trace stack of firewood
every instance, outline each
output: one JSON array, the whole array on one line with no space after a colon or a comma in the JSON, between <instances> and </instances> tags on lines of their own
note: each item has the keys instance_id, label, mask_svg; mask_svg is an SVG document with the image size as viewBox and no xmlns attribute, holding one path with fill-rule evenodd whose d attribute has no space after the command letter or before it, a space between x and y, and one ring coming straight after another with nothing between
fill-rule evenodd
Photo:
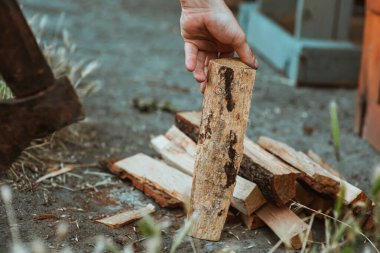
<instances>
[{"instance_id":1,"label":"stack of firewood","mask_svg":"<svg viewBox=\"0 0 380 253\"><path fill-rule=\"evenodd\" d=\"M309 212L313 210L326 214L330 213L340 193L344 192L343 198L344 206L352 211L361 220L364 229L370 229L373 224L372 210L373 204L363 191L339 177L339 173L312 151L305 153L297 151L285 144L266 137L260 137L256 144L245 136L244 145L244 153L231 202L231 206L240 213L243 223L250 229L256 229L263 226L268 226L282 241L287 242L295 249L300 249L308 226L301 217L300 208L292 209L293 206L305 206ZM189 201L190 197L196 152L196 146L201 120L201 112L184 112L176 114L176 123L164 134L156 137L151 140L153 147L160 155L163 160L158 160L143 154L138 154L115 163L111 168L112 172L130 180L134 186L156 201L161 207L175 207L182 206Z\"/></svg>"}]
</instances>

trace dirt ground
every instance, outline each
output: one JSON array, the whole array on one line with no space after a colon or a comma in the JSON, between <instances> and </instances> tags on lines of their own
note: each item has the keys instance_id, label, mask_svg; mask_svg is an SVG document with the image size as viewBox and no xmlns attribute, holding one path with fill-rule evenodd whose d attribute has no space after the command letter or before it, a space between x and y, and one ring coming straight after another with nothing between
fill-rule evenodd
<instances>
[{"instance_id":1,"label":"dirt ground","mask_svg":"<svg viewBox=\"0 0 380 253\"><path fill-rule=\"evenodd\" d=\"M102 67L91 76L104 84L101 90L83 101L86 109L86 134L91 137L84 146L72 146L73 155L78 155L78 163L94 163L98 157L125 157L141 152L151 155L156 155L149 143L150 138L167 130L174 123L174 114L158 110L148 113L142 113L132 107L133 98L154 99L161 102L168 101L176 110L197 110L201 108L202 96L191 76L184 67L183 43L180 36L179 22L180 10L178 1L156 0L115 0L111 1L93 0L74 1L20 0L27 14L41 13L49 16L47 34L52 33L55 23L62 12L66 13L65 24L78 48L77 59L98 59ZM331 100L336 100L339 107L342 143L340 171L349 181L368 192L375 165L380 163L380 156L368 144L353 133L355 90L298 88L285 85L282 77L262 61L255 84L248 134L254 140L263 134L284 141L299 150L312 149L333 164L337 166L331 141L328 105ZM130 244L140 239L140 234L134 230L135 224L119 229L111 229L93 221L94 217L143 206L154 202L133 188L130 184L111 177L108 185L76 191L42 185L32 190L14 192L13 202L22 238L26 243L38 238L45 241L53 251L61 249L63 245L69 245L77 252L90 252L95 244L95 236L100 234L111 237L120 245ZM237 252L267 252L278 240L267 227L256 231L248 231L241 225L239 220L231 218L228 222L220 242L203 242L194 240L198 252L213 252L226 246L235 247ZM172 225L164 232L165 247L170 247L170 237L183 223L184 213L180 210L161 209L157 205L158 211L153 216L158 220L170 220ZM35 220L32 214L49 213L71 223L68 238L59 242L55 235L57 220ZM106 172L98 168L77 168L74 172L84 178L67 177L68 184L73 186L83 181L95 183L106 179L110 176L89 174L88 171ZM3 202L0 206L0 252L6 252L11 237ZM177 252L193 252L187 240Z\"/></svg>"}]
</instances>

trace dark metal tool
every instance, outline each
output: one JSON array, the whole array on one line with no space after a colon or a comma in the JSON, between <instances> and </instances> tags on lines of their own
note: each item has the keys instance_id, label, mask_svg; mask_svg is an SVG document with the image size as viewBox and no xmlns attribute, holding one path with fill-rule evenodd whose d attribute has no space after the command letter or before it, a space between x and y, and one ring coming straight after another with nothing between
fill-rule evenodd
<instances>
[{"instance_id":1,"label":"dark metal tool","mask_svg":"<svg viewBox=\"0 0 380 253\"><path fill-rule=\"evenodd\" d=\"M14 95L14 99L4 101L0 101L0 172L8 168L33 139L44 137L53 132L84 118L83 108L68 78L55 79L52 71L44 57L28 24L16 0L0 0L0 72L4 80Z\"/></svg>"}]
</instances>

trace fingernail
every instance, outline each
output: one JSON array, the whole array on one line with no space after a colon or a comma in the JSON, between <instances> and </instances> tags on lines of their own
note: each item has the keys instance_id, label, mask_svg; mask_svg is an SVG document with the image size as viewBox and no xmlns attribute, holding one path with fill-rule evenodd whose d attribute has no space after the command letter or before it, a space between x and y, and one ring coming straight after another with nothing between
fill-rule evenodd
<instances>
[{"instance_id":1,"label":"fingernail","mask_svg":"<svg viewBox=\"0 0 380 253\"><path fill-rule=\"evenodd\" d=\"M257 70L259 67L259 63L257 59L254 60L254 65Z\"/></svg>"}]
</instances>

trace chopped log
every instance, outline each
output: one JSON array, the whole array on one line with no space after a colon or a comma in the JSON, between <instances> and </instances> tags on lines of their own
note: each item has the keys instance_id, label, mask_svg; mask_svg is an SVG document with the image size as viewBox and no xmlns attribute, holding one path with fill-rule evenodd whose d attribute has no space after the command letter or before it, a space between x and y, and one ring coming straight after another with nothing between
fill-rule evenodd
<instances>
[{"instance_id":1,"label":"chopped log","mask_svg":"<svg viewBox=\"0 0 380 253\"><path fill-rule=\"evenodd\" d=\"M202 113L198 111L192 111L190 112L180 112L176 114L175 121L175 125L183 132L195 142L197 142L199 133L199 127L201 123Z\"/></svg>"},{"instance_id":2,"label":"chopped log","mask_svg":"<svg viewBox=\"0 0 380 253\"><path fill-rule=\"evenodd\" d=\"M249 115L253 85L256 72L240 61L235 59L218 59L209 61L208 74L206 89L204 94L202 118L199 134L195 167L190 203L189 217L196 213L198 217L190 234L196 238L210 240L219 240L228 212L243 153L243 142Z\"/></svg>"},{"instance_id":3,"label":"chopped log","mask_svg":"<svg viewBox=\"0 0 380 253\"><path fill-rule=\"evenodd\" d=\"M247 229L251 230L255 230L266 226L266 224L255 214L247 215L240 213L240 215L241 219L247 228Z\"/></svg>"},{"instance_id":4,"label":"chopped log","mask_svg":"<svg viewBox=\"0 0 380 253\"><path fill-rule=\"evenodd\" d=\"M370 200L366 194L361 190L357 187L342 179L341 180L341 184L345 189L344 202L345 206L352 208L354 215L364 217L364 220L362 224L362 229L367 231L371 229L374 225L373 218L374 217L373 210L375 205L372 200ZM336 169L331 166L330 164L325 161L317 154L309 149L308 156L314 161L327 171L335 175L339 175Z\"/></svg>"},{"instance_id":5,"label":"chopped log","mask_svg":"<svg viewBox=\"0 0 380 253\"><path fill-rule=\"evenodd\" d=\"M129 179L136 188L144 192L144 194L154 199L161 207L176 207L181 206L189 200L192 181L191 177L167 165L144 154L137 154L117 162L112 167L112 172L119 175L119 177Z\"/></svg>"},{"instance_id":6,"label":"chopped log","mask_svg":"<svg viewBox=\"0 0 380 253\"><path fill-rule=\"evenodd\" d=\"M286 207L278 207L270 203L267 203L256 212L256 215L277 235L285 244L290 245L295 249L300 249L302 246L302 242L307 231L308 225L294 213Z\"/></svg>"},{"instance_id":7,"label":"chopped log","mask_svg":"<svg viewBox=\"0 0 380 253\"><path fill-rule=\"evenodd\" d=\"M315 194L315 195L312 202L308 205L308 207L319 212L326 214L331 214L332 210L333 212L334 204L334 200L329 198L326 198L317 194ZM321 215L316 215L316 218L320 218L322 219L325 218ZM305 212L307 212L311 214L313 212L308 212L306 209Z\"/></svg>"},{"instance_id":8,"label":"chopped log","mask_svg":"<svg viewBox=\"0 0 380 253\"><path fill-rule=\"evenodd\" d=\"M192 140L175 127L171 127L165 135L171 138L170 140L164 136L159 136L152 139L151 142L155 150L161 155L165 162L187 174L192 176L194 171L195 157L192 153L197 145ZM236 180L236 183L231 204L234 208L247 215L251 214L265 203L266 201L259 188L256 184L238 176ZM182 146L175 145L177 144Z\"/></svg>"},{"instance_id":9,"label":"chopped log","mask_svg":"<svg viewBox=\"0 0 380 253\"><path fill-rule=\"evenodd\" d=\"M289 202L295 195L295 179L300 175L299 171L284 163L276 157L254 144L249 138L245 137L244 142L244 153L240 168L239 175L259 185L259 187L266 199L274 203L279 206L282 206ZM176 114L176 126L183 132L193 140L197 140L199 127L201 119L201 112L181 112Z\"/></svg>"},{"instance_id":10,"label":"chopped log","mask_svg":"<svg viewBox=\"0 0 380 253\"><path fill-rule=\"evenodd\" d=\"M153 213L155 211L155 207L151 204L149 204L145 207L137 210L131 210L98 220L95 220L98 222L108 226L112 228L119 228L123 226L133 222L144 217L149 214Z\"/></svg>"},{"instance_id":11,"label":"chopped log","mask_svg":"<svg viewBox=\"0 0 380 253\"><path fill-rule=\"evenodd\" d=\"M197 156L196 155L196 141L193 140L179 129L175 126L173 126L165 133L165 137L176 145L180 147L193 157Z\"/></svg>"},{"instance_id":12,"label":"chopped log","mask_svg":"<svg viewBox=\"0 0 380 253\"><path fill-rule=\"evenodd\" d=\"M339 172L324 160L317 154L311 150L308 150L308 154L307 152L308 157L316 163L320 165L321 167L325 169L333 175L340 177L340 176Z\"/></svg>"},{"instance_id":13,"label":"chopped log","mask_svg":"<svg viewBox=\"0 0 380 253\"><path fill-rule=\"evenodd\" d=\"M300 179L308 185L313 189L320 193L328 195L334 197L338 194L340 186L340 179L332 175L325 170L319 165L310 159L303 153L295 150L286 144L281 142L276 141L267 137L260 137L258 141L259 145L273 154L280 158L300 171L301 173Z\"/></svg>"},{"instance_id":14,"label":"chopped log","mask_svg":"<svg viewBox=\"0 0 380 253\"><path fill-rule=\"evenodd\" d=\"M296 179L300 173L271 154L247 138L244 139L244 155L239 175L259 185L259 187L267 200L272 202L279 206L285 206L296 194Z\"/></svg>"},{"instance_id":15,"label":"chopped log","mask_svg":"<svg viewBox=\"0 0 380 253\"><path fill-rule=\"evenodd\" d=\"M301 184L297 183L296 186L296 195L294 199L296 202L305 206L309 206L309 205L313 200L315 196L315 194L309 190L304 188Z\"/></svg>"}]
</instances>

